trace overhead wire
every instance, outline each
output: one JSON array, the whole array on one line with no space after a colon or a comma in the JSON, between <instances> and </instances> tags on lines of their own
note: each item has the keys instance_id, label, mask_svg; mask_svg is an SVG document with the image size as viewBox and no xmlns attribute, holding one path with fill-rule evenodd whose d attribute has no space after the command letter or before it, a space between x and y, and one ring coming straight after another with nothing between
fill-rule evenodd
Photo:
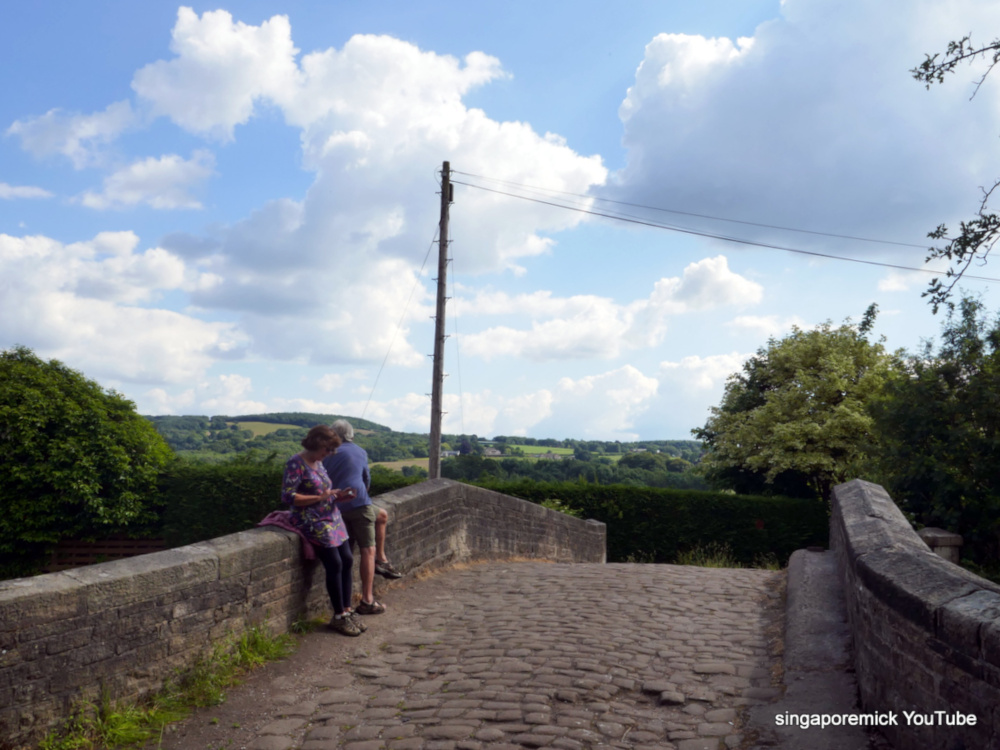
<instances>
[{"instance_id":1,"label":"overhead wire","mask_svg":"<svg viewBox=\"0 0 1000 750\"><path fill-rule=\"evenodd\" d=\"M588 195L528 185L521 183L478 175L457 170L452 170L452 174L461 174L474 178L537 192L546 195L552 194L569 196L583 199L661 212L763 228L872 243L925 249L925 245L817 231L721 217L710 215L616 200L596 195Z\"/></svg>"},{"instance_id":2,"label":"overhead wire","mask_svg":"<svg viewBox=\"0 0 1000 750\"><path fill-rule=\"evenodd\" d=\"M662 223L627 215L611 213L584 208L518 194L459 180L452 180L452 184L460 184L476 189L553 207L560 208L598 217L717 240L767 249L771 249L816 257L907 271L947 276L947 272L870 260L842 256L752 240ZM1000 283L1000 279L964 274L966 279ZM849 237L841 235L827 235L848 239ZM870 242L886 242L879 240L865 239Z\"/></svg>"},{"instance_id":3,"label":"overhead wire","mask_svg":"<svg viewBox=\"0 0 1000 750\"><path fill-rule=\"evenodd\" d=\"M369 396L361 415L364 418L378 384L380 377L390 355L396 339L403 324L415 291L419 283L419 279L425 268L432 249L439 236L440 227L437 227L433 237L429 245L419 272L415 281L389 344L386 354L377 373Z\"/></svg>"},{"instance_id":4,"label":"overhead wire","mask_svg":"<svg viewBox=\"0 0 1000 750\"><path fill-rule=\"evenodd\" d=\"M459 413L461 429L461 434L466 434L464 422L464 397L461 374L460 351L460 339L458 327L458 318L457 297L454 293L455 277L456 275L455 270L454 257L452 256L448 259L452 266L452 273L447 282L452 286L453 293L451 297L453 304L453 315L451 316L455 338L455 346L456 368L458 382L459 400Z\"/></svg>"}]
</instances>

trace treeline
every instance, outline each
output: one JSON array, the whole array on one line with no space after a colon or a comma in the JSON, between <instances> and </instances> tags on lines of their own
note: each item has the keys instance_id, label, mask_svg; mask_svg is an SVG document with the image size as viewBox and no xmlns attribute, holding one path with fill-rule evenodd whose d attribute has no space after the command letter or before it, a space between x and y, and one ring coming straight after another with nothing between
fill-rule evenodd
<instances>
[{"instance_id":1,"label":"treeline","mask_svg":"<svg viewBox=\"0 0 1000 750\"><path fill-rule=\"evenodd\" d=\"M584 460L575 459L526 461L515 458L486 458L476 453L444 459L440 470L443 477L466 482L484 482L529 480L537 482L572 482L605 485L705 490L709 488L704 478L695 472L692 464L680 458L662 453L641 452L625 455L617 463L606 457Z\"/></svg>"},{"instance_id":2,"label":"treeline","mask_svg":"<svg viewBox=\"0 0 1000 750\"><path fill-rule=\"evenodd\" d=\"M309 428L317 424L329 424L338 419L347 419L356 429L355 441L368 452L371 462L389 462L428 458L429 434L397 432L386 426L356 417L311 413L293 412L231 416L151 416L147 418L175 452L189 459L214 462L242 453L273 454L283 457L301 450L300 442ZM639 455L646 470L667 470L667 466L654 466L653 455L676 459L669 471L683 471L699 461L702 453L701 443L689 440L658 440L629 443L606 441L498 436L490 439L473 434L443 434L442 450L481 455L489 448L496 448L504 456L523 457L531 453L520 446L572 450L574 459L585 462ZM259 423L281 426L263 434L244 425ZM553 472L542 470L539 474L549 477Z\"/></svg>"},{"instance_id":3,"label":"treeline","mask_svg":"<svg viewBox=\"0 0 1000 750\"><path fill-rule=\"evenodd\" d=\"M356 431L356 442L367 450L372 461L394 461L428 457L428 435L396 432L385 426L360 418L338 415L292 412L231 416L155 416L147 417L175 452L187 458L205 461L219 461L236 454L252 452L267 455L273 453L283 458L301 450L300 442L310 427L319 424L329 424L338 419L348 419ZM263 423L282 426L264 434L240 425Z\"/></svg>"}]
</instances>

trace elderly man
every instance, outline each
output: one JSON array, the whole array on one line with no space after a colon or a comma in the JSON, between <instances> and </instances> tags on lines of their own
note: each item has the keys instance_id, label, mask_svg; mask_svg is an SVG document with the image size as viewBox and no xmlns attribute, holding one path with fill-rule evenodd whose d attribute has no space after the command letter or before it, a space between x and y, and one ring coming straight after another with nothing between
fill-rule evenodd
<instances>
[{"instance_id":1,"label":"elderly man","mask_svg":"<svg viewBox=\"0 0 1000 750\"><path fill-rule=\"evenodd\" d=\"M373 505L368 492L370 485L367 452L353 442L354 430L350 423L345 420L337 420L330 427L343 439L335 454L326 456L323 462L333 486L343 489L353 488L357 494L353 501L338 504L352 543L357 543L359 550L359 569L362 599L355 612L362 615L382 614L385 610L384 605L374 599L373 584L375 572L387 578L401 578L400 574L386 558L384 548L387 519L386 511Z\"/></svg>"}]
</instances>

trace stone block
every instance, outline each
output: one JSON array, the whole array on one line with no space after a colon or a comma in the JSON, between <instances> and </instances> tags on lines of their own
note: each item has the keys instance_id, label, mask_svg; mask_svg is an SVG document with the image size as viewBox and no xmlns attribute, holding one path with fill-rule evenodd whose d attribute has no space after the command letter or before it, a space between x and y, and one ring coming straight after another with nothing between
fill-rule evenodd
<instances>
[{"instance_id":1,"label":"stone block","mask_svg":"<svg viewBox=\"0 0 1000 750\"><path fill-rule=\"evenodd\" d=\"M859 581L881 602L930 633L935 632L935 613L945 603L972 594L980 588L974 583L956 576L952 570L945 568L948 564L925 548L916 550L895 545L871 551L856 559L856 567Z\"/></svg>"},{"instance_id":2,"label":"stone block","mask_svg":"<svg viewBox=\"0 0 1000 750\"><path fill-rule=\"evenodd\" d=\"M62 573L83 585L88 612L93 613L113 609L120 606L154 599L157 595L169 592L175 593L198 584L218 580L218 561L214 555L204 550L184 547L70 570Z\"/></svg>"},{"instance_id":3,"label":"stone block","mask_svg":"<svg viewBox=\"0 0 1000 750\"><path fill-rule=\"evenodd\" d=\"M38 627L45 627L56 621L76 618L87 614L87 604L83 590L79 582L70 577L64 572L39 576L0 581L0 629L5 631L15 629L22 632Z\"/></svg>"}]
</instances>

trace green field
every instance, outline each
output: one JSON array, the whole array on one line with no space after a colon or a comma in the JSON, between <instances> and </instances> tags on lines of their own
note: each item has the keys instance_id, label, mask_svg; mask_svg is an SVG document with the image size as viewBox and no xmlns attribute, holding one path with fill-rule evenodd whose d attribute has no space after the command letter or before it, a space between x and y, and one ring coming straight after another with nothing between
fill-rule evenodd
<instances>
[{"instance_id":1,"label":"green field","mask_svg":"<svg viewBox=\"0 0 1000 750\"><path fill-rule=\"evenodd\" d=\"M423 469L429 471L429 458L413 458L398 461L376 462L372 462L372 465L379 465L392 470L401 471L404 466L415 466Z\"/></svg>"},{"instance_id":2,"label":"green field","mask_svg":"<svg viewBox=\"0 0 1000 750\"><path fill-rule=\"evenodd\" d=\"M255 437L272 433L280 429L299 428L297 425L287 424L280 424L264 422L244 421L238 421L236 422L229 422L226 424L236 424L239 429L250 430Z\"/></svg>"},{"instance_id":3,"label":"green field","mask_svg":"<svg viewBox=\"0 0 1000 750\"><path fill-rule=\"evenodd\" d=\"M525 456L535 456L545 454L550 452L557 455L573 455L574 449L570 448L552 447L547 447L535 445L527 445L513 444L507 443L508 447L513 448L519 448L524 451Z\"/></svg>"}]
</instances>

